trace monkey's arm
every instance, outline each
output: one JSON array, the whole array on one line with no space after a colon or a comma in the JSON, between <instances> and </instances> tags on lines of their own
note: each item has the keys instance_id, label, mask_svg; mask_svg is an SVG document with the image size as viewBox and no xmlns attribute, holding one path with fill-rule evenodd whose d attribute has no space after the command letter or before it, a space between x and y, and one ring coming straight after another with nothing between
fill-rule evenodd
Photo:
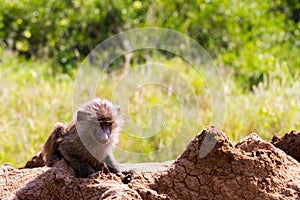
<instances>
[{"instance_id":1,"label":"monkey's arm","mask_svg":"<svg viewBox=\"0 0 300 200\"><path fill-rule=\"evenodd\" d=\"M58 149L58 144L62 139L63 135L64 125L61 123L56 123L54 128L51 132L45 143L43 147L42 154L42 156L46 166L51 166L57 161L61 159L62 157Z\"/></svg>"},{"instance_id":2,"label":"monkey's arm","mask_svg":"<svg viewBox=\"0 0 300 200\"><path fill-rule=\"evenodd\" d=\"M59 145L58 149L62 156L74 170L76 172L76 176L81 178L85 178L94 173L95 173L95 171L88 161L89 154L80 141L80 139L78 135L74 132L69 132L64 135L63 141L59 144Z\"/></svg>"},{"instance_id":3,"label":"monkey's arm","mask_svg":"<svg viewBox=\"0 0 300 200\"><path fill-rule=\"evenodd\" d=\"M126 184L130 182L132 178L132 177L135 173L135 171L133 170L126 171L122 171L120 170L118 165L112 153L113 152L109 153L105 160L105 164L106 164L110 171L114 173L122 179L122 182Z\"/></svg>"},{"instance_id":4,"label":"monkey's arm","mask_svg":"<svg viewBox=\"0 0 300 200\"><path fill-rule=\"evenodd\" d=\"M120 173L119 167L114 157L112 152L110 152L105 159L105 163L109 169L109 171L116 174Z\"/></svg>"}]
</instances>

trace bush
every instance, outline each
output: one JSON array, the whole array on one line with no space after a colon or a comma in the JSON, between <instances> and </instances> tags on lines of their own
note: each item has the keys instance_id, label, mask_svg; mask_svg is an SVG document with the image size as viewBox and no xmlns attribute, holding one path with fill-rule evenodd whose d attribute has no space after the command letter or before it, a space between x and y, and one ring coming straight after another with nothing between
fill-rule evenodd
<instances>
[{"instance_id":1,"label":"bush","mask_svg":"<svg viewBox=\"0 0 300 200\"><path fill-rule=\"evenodd\" d=\"M95 0L79 1L72 1L66 0L62 1L50 0L21 0L19 1L5 1L1 8L1 39L5 46L27 57L41 57L45 56L53 57L57 63L64 67L64 71L67 71L70 66L74 66L81 57L87 55L93 47L113 33L117 33L118 28L122 23L117 10L112 6L104 1Z\"/></svg>"},{"instance_id":2,"label":"bush","mask_svg":"<svg viewBox=\"0 0 300 200\"><path fill-rule=\"evenodd\" d=\"M299 19L299 4L287 0L247 1L217 0L213 1L193 0L188 4L181 0L177 0L171 3L164 1L120 1L88 0L84 1L78 0L64 0L60 1L52 0L18 0L14 1L6 0L2 3L0 10L0 41L4 46L28 57L42 57L46 56L56 59L56 69L62 68L64 72L68 72L98 44L105 39L114 34L132 28L148 26L155 26L173 29L187 34L199 42L214 58L218 58L219 64L224 66L227 70L232 71L245 89L249 89L263 80L265 76L270 76L278 66L289 68L282 70L290 72L295 75L300 68L299 47L300 24Z\"/></svg>"},{"instance_id":3,"label":"bush","mask_svg":"<svg viewBox=\"0 0 300 200\"><path fill-rule=\"evenodd\" d=\"M290 10L296 11L299 4L286 3L290 1L229 1L223 1L219 0L211 1L200 1L194 0L193 3L185 4L179 1L171 5L167 2L158 4L153 4L152 13L153 20L149 25L157 25L174 29L186 33L198 41L214 57L218 57L219 65L223 66L228 70L233 72L236 78L245 89L252 89L253 86L263 81L264 77L269 76L279 76L284 72L291 73L295 76L298 75L294 72L300 70L300 62L299 39L300 32L299 31L300 24L297 19L291 17Z\"/></svg>"}]
</instances>

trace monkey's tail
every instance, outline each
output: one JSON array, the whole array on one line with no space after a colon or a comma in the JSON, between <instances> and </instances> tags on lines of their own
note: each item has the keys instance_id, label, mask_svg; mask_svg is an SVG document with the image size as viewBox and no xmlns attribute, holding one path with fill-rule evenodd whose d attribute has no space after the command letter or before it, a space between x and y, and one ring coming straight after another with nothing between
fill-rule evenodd
<instances>
[{"instance_id":1,"label":"monkey's tail","mask_svg":"<svg viewBox=\"0 0 300 200\"><path fill-rule=\"evenodd\" d=\"M56 123L54 128L47 139L44 145L42 153L43 159L45 163L45 165L50 167L51 166L57 161L61 159L62 156L61 155L58 148L59 142L61 142L63 138L64 125L61 123Z\"/></svg>"}]
</instances>

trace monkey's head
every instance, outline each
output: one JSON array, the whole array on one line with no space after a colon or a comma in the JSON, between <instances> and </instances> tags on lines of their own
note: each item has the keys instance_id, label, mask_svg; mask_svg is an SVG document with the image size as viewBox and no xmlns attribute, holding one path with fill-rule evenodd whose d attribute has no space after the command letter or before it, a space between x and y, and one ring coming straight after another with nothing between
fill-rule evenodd
<instances>
[{"instance_id":1,"label":"monkey's head","mask_svg":"<svg viewBox=\"0 0 300 200\"><path fill-rule=\"evenodd\" d=\"M118 141L119 133L122 123L121 115L119 106L113 105L110 101L98 98L97 98L79 107L75 115L76 127L78 133L81 138L88 138L94 140L103 144L116 144Z\"/></svg>"}]
</instances>

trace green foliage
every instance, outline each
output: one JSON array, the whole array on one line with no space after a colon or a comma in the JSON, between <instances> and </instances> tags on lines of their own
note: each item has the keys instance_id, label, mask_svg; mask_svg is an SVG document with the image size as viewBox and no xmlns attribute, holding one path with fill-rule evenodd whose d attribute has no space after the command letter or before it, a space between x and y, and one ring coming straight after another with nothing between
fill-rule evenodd
<instances>
[{"instance_id":1,"label":"green foliage","mask_svg":"<svg viewBox=\"0 0 300 200\"><path fill-rule=\"evenodd\" d=\"M252 89L252 87L262 81L265 76L273 76L272 72L275 70L278 65L289 70L293 73L300 69L299 30L299 23L289 20L289 9L282 11L283 8L287 8L287 5L279 1L217 1L207 1L195 0L188 4L178 1L173 4L166 2L153 5L152 21L149 25L157 25L177 30L187 34L196 40L215 57L217 54L220 61L219 64L234 72L237 79L245 89ZM164 10L164 12L159 11Z\"/></svg>"},{"instance_id":2,"label":"green foliage","mask_svg":"<svg viewBox=\"0 0 300 200\"><path fill-rule=\"evenodd\" d=\"M8 47L16 51L29 57L33 56L38 57L49 56L55 58L57 63L63 66L65 73L75 65L77 61L81 59L80 56L85 56L99 43L105 39L110 35L117 32L118 27L122 25L122 21L119 17L118 11L106 1L93 0L83 1L79 0L73 1L66 0L62 1L50 0L29 0L11 1L7 0L2 3L1 9L1 30L0 30L2 42Z\"/></svg>"},{"instance_id":3,"label":"green foliage","mask_svg":"<svg viewBox=\"0 0 300 200\"><path fill-rule=\"evenodd\" d=\"M229 70L234 71L236 77L246 90L262 81L264 77L274 70L274 63L285 65L292 74L300 68L299 31L300 26L299 19L300 4L293 1L285 0L248 1L220 0L211 1L203 0L193 0L188 3L181 0L176 0L171 3L167 1L129 1L77 0L73 1L67 0L60 1L52 0L18 0L14 1L6 0L2 3L0 10L0 42L20 54L24 54L28 57L40 57L49 56L56 61L55 69L60 68L66 73L73 68L99 43L114 34L132 28L147 26L155 26L173 29L189 35L200 43L213 57L217 57L222 65Z\"/></svg>"}]
</instances>

